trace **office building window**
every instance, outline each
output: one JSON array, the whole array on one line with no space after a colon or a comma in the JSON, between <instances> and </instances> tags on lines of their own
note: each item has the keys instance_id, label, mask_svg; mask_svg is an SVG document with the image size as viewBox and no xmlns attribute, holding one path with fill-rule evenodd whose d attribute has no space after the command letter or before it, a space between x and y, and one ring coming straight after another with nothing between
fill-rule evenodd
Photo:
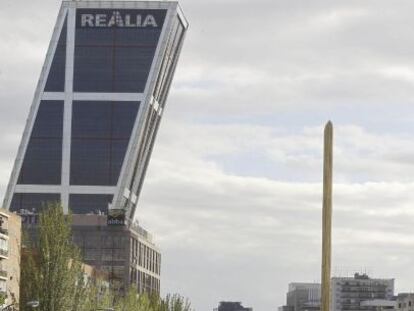
<instances>
[{"instance_id":1,"label":"office building window","mask_svg":"<svg viewBox=\"0 0 414 311\"><path fill-rule=\"evenodd\" d=\"M73 106L72 129L71 162L71 171L70 180L72 185L116 185L124 159L133 127L139 107L139 102L118 102L74 101Z\"/></svg>"},{"instance_id":2,"label":"office building window","mask_svg":"<svg viewBox=\"0 0 414 311\"><path fill-rule=\"evenodd\" d=\"M18 181L18 184L48 184L55 185L61 183L62 144L63 120L63 101L41 101L24 158Z\"/></svg>"},{"instance_id":3,"label":"office building window","mask_svg":"<svg viewBox=\"0 0 414 311\"><path fill-rule=\"evenodd\" d=\"M27 211L37 213L43 209L47 203L51 203L60 201L60 195L56 193L15 193L11 203L10 210L14 212Z\"/></svg>"},{"instance_id":4,"label":"office building window","mask_svg":"<svg viewBox=\"0 0 414 311\"><path fill-rule=\"evenodd\" d=\"M65 76L66 50L66 45L67 23L66 18L59 37L49 73L45 87L46 92L64 92Z\"/></svg>"}]
</instances>

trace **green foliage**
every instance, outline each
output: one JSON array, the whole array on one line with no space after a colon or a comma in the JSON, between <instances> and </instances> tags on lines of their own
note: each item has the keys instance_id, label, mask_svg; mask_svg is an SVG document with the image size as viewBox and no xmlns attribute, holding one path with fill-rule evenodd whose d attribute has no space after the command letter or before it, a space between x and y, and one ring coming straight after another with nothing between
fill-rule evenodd
<instances>
[{"instance_id":1,"label":"green foliage","mask_svg":"<svg viewBox=\"0 0 414 311\"><path fill-rule=\"evenodd\" d=\"M88 284L84 288L85 295L83 296L83 300L78 302L75 310L80 311L105 310L104 309L110 308L113 304L114 297L111 291L105 286L103 282L98 280L97 282Z\"/></svg>"},{"instance_id":2,"label":"green foliage","mask_svg":"<svg viewBox=\"0 0 414 311\"><path fill-rule=\"evenodd\" d=\"M0 306L5 304L6 300L6 298L7 298L5 294L1 293L0 296Z\"/></svg>"},{"instance_id":3,"label":"green foliage","mask_svg":"<svg viewBox=\"0 0 414 311\"><path fill-rule=\"evenodd\" d=\"M156 311L191 311L192 309L189 300L184 298L178 294L173 294L175 295L168 294L165 299L161 299L160 308Z\"/></svg>"},{"instance_id":4,"label":"green foliage","mask_svg":"<svg viewBox=\"0 0 414 311\"><path fill-rule=\"evenodd\" d=\"M145 294L138 295L135 287L131 287L126 295L118 299L118 300L114 307L115 311L192 311L191 306L188 300L177 294L172 295L168 294L165 298L161 298L156 294L149 295Z\"/></svg>"},{"instance_id":5,"label":"green foliage","mask_svg":"<svg viewBox=\"0 0 414 311\"><path fill-rule=\"evenodd\" d=\"M147 295L138 295L137 292L136 288L132 287L131 287L128 292L124 296L119 298L116 303L114 307L116 311L120 310L125 311L133 310L142 311L155 311L152 307L149 299Z\"/></svg>"},{"instance_id":6,"label":"green foliage","mask_svg":"<svg viewBox=\"0 0 414 311\"><path fill-rule=\"evenodd\" d=\"M82 264L79 250L73 244L71 240L71 217L64 214L61 206L57 203L52 203L47 205L44 211L40 214L37 238L27 243L22 258L21 287L21 296L20 311L31 310L26 307L27 301L36 300L40 301L39 311L68 311L77 310L77 304L81 301L83 301L86 294L85 285L82 269Z\"/></svg>"}]
</instances>

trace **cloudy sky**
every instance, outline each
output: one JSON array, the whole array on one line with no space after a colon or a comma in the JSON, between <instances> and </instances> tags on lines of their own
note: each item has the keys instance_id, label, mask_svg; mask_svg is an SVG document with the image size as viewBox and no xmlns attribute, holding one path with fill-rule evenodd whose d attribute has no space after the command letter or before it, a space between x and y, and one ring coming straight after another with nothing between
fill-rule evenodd
<instances>
[{"instance_id":1,"label":"cloudy sky","mask_svg":"<svg viewBox=\"0 0 414 311\"><path fill-rule=\"evenodd\" d=\"M210 311L222 300L238 300L258 311L274 310L284 303L288 283L294 281L319 281L320 275L322 133L324 123L331 118L335 127L334 221L333 262L335 276L365 270L377 277L396 278L396 291L413 291L414 221L414 40L413 1L363 0L356 1L262 0L182 0L182 6L191 24L177 71L141 198L140 222L154 234L163 254L162 292L178 292L189 297L197 311ZM1 0L0 16L0 196L4 193L60 3L56 0L29 1Z\"/></svg>"}]
</instances>

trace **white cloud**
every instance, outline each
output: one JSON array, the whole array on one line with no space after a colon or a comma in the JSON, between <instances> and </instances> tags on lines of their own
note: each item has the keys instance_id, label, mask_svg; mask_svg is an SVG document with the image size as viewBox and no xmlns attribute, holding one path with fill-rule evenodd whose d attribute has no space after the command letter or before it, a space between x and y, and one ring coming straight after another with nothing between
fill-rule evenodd
<instances>
[{"instance_id":1,"label":"white cloud","mask_svg":"<svg viewBox=\"0 0 414 311\"><path fill-rule=\"evenodd\" d=\"M245 124L232 125L214 124L176 124L170 120L162 128L160 140L151 163L143 193L139 215L142 223L156 233L158 242L164 251L164 274L167 280L165 290L177 289L194 298L196 305L203 309L212 309L215 302L210 296L241 298L252 305L283 303L287 282L302 280L315 281L319 276L321 199L321 143L322 127L306 128L299 134L291 135L282 130ZM403 162L391 167L386 157L380 157L372 166L389 169L377 174L367 173L374 181L334 183L334 224L334 267L368 267L379 276L399 277L397 285L402 289L407 289L410 283L399 271L412 270L410 262L405 260L395 261L404 253L413 256L409 249L414 242L411 236L411 223L402 219L412 216L414 181L401 182L399 176L407 168ZM340 173L350 174L349 179L361 168L371 170L369 165L381 139L385 145L379 153L389 151L386 146L395 150L404 150L407 142L399 136L379 136L355 126L339 126L336 132L338 156L334 159ZM219 157L211 161L210 154L226 156L230 153L240 154L251 147L257 153L266 153L273 148L279 151L276 157L270 152L270 159L288 166L291 174L307 165L298 167L289 166L289 160L310 162L306 169L312 170L315 177L313 182L283 181L262 177L241 176L224 171ZM198 295L198 288L194 289L193 280L203 283L209 295ZM256 289L252 294L249 281L242 279L250 273ZM219 287L220 278L230 278ZM310 161L300 154L311 155ZM345 160L348 167L340 167Z\"/></svg>"},{"instance_id":2,"label":"white cloud","mask_svg":"<svg viewBox=\"0 0 414 311\"><path fill-rule=\"evenodd\" d=\"M284 302L287 284L292 281L312 281L320 279L320 236L322 124L331 118L335 125L335 173L334 266L370 267L377 276L397 278L397 289L406 290L412 288L410 276L414 271L410 259L412 255L411 222L414 187L413 144L413 38L412 1L346 1L301 1L249 0L208 1L183 0L182 5L190 21L190 26L141 199L140 220L155 236L163 252L163 289L187 294L198 310L210 310L221 300L239 300L259 311L274 309ZM59 4L55 1L27 2L7 0L0 13L0 39L3 43L0 53L0 132L0 192L4 192L52 29Z\"/></svg>"}]
</instances>

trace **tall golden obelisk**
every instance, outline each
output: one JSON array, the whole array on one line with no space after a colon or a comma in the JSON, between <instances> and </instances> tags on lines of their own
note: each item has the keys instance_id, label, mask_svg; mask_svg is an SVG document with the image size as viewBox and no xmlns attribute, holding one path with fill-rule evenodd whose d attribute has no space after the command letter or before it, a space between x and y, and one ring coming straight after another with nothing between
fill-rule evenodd
<instances>
[{"instance_id":1,"label":"tall golden obelisk","mask_svg":"<svg viewBox=\"0 0 414 311\"><path fill-rule=\"evenodd\" d=\"M331 267L331 237L332 215L332 180L333 158L333 126L331 121L328 121L324 130L324 153L323 176L323 201L322 224L322 265L321 288L321 311L330 311L330 289Z\"/></svg>"}]
</instances>

